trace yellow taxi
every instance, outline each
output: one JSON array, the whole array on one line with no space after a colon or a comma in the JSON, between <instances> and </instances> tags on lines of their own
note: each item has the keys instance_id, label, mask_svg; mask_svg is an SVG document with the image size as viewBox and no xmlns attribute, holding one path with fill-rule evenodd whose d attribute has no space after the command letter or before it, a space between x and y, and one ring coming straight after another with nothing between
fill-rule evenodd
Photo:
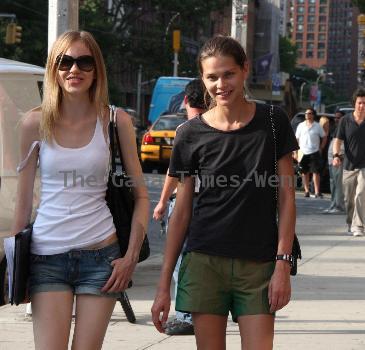
<instances>
[{"instance_id":1,"label":"yellow taxi","mask_svg":"<svg viewBox=\"0 0 365 350\"><path fill-rule=\"evenodd\" d=\"M170 158L174 139L176 134L176 128L187 120L186 114L172 114L170 115L163 115L159 117L147 132L143 136L141 144L141 161L144 169L148 168L153 164L164 164L168 163Z\"/></svg>"}]
</instances>

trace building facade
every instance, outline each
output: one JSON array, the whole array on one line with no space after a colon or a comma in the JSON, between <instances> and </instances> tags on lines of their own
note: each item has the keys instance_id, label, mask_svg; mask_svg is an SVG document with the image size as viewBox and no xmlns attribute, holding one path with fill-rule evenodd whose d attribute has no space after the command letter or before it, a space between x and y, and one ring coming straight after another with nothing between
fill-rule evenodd
<instances>
[{"instance_id":1,"label":"building facade","mask_svg":"<svg viewBox=\"0 0 365 350\"><path fill-rule=\"evenodd\" d=\"M353 7L350 0L291 0L289 12L291 20L291 38L298 48L298 65L305 65L320 72L326 72L331 74L331 79L335 92L339 95L348 98L356 87L357 57L357 9Z\"/></svg>"},{"instance_id":2,"label":"building facade","mask_svg":"<svg viewBox=\"0 0 365 350\"><path fill-rule=\"evenodd\" d=\"M330 0L292 0L290 9L292 22L292 39L296 44L298 48L298 64L306 65L315 69L319 69L326 65L327 61L328 24L329 22L329 4Z\"/></svg>"},{"instance_id":3,"label":"building facade","mask_svg":"<svg viewBox=\"0 0 365 350\"><path fill-rule=\"evenodd\" d=\"M327 69L332 75L335 85L336 92L341 95L349 98L357 85L357 53L358 41L357 18L358 12L357 8L353 7L350 0L331 0L329 11L328 45L327 64Z\"/></svg>"}]
</instances>

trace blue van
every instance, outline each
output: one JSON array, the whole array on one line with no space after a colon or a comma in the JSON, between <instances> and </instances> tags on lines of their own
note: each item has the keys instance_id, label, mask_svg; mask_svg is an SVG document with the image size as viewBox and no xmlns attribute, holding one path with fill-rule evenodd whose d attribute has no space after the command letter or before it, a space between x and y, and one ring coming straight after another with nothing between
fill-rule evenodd
<instances>
[{"instance_id":1,"label":"blue van","mask_svg":"<svg viewBox=\"0 0 365 350\"><path fill-rule=\"evenodd\" d=\"M171 114L177 112L183 108L184 90L185 87L189 81L193 80L193 78L179 77L160 77L157 81L153 91L152 100L150 106L149 112L148 119L151 124L163 113L167 112Z\"/></svg>"}]
</instances>

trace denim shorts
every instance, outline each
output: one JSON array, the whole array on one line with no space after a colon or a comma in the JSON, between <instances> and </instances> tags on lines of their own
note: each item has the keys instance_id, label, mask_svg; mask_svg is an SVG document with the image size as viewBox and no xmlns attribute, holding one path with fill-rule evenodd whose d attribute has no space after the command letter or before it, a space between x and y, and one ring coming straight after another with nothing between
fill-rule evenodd
<instances>
[{"instance_id":1,"label":"denim shorts","mask_svg":"<svg viewBox=\"0 0 365 350\"><path fill-rule=\"evenodd\" d=\"M65 253L50 255L39 255L31 254L30 262L29 293L31 297L35 293L41 292L62 291L71 291L74 295L83 294L89 294L116 298L120 296L120 293L103 293L101 290L108 280L113 270L111 263L114 260L121 257L121 253L117 242L102 248L90 250L84 249L76 249Z\"/></svg>"},{"instance_id":2,"label":"denim shorts","mask_svg":"<svg viewBox=\"0 0 365 350\"><path fill-rule=\"evenodd\" d=\"M216 256L193 252L189 252L184 255L180 268L177 294L176 299L176 310L184 312L222 315L227 316L230 311L235 322L239 316L265 314L271 314L268 296L268 286L275 267L275 262L271 261L267 262L262 262Z\"/></svg>"}]
</instances>

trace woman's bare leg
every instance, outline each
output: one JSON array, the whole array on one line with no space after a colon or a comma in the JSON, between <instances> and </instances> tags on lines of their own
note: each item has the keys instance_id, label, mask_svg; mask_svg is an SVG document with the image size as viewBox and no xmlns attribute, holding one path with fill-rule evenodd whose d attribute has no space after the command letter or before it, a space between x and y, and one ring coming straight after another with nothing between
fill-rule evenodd
<instances>
[{"instance_id":1,"label":"woman's bare leg","mask_svg":"<svg viewBox=\"0 0 365 350\"><path fill-rule=\"evenodd\" d=\"M53 292L43 292L35 293L32 297L32 311L33 327L35 346L35 350L67 350L69 338L72 316L73 294L71 291L55 291Z\"/></svg>"},{"instance_id":2,"label":"woman's bare leg","mask_svg":"<svg viewBox=\"0 0 365 350\"><path fill-rule=\"evenodd\" d=\"M106 331L117 299L107 297L103 297L92 295L78 295L76 298L76 310L75 327L72 345L72 350L97 350L101 349Z\"/></svg>"},{"instance_id":3,"label":"woman's bare leg","mask_svg":"<svg viewBox=\"0 0 365 350\"><path fill-rule=\"evenodd\" d=\"M208 314L194 313L192 314L197 347L198 350L226 350L226 338L227 316L223 316Z\"/></svg>"},{"instance_id":4,"label":"woman's bare leg","mask_svg":"<svg viewBox=\"0 0 365 350\"><path fill-rule=\"evenodd\" d=\"M242 349L247 350L272 350L273 346L274 328L274 316L270 315L250 315L246 316L242 316L238 317L238 320L241 338Z\"/></svg>"}]
</instances>

